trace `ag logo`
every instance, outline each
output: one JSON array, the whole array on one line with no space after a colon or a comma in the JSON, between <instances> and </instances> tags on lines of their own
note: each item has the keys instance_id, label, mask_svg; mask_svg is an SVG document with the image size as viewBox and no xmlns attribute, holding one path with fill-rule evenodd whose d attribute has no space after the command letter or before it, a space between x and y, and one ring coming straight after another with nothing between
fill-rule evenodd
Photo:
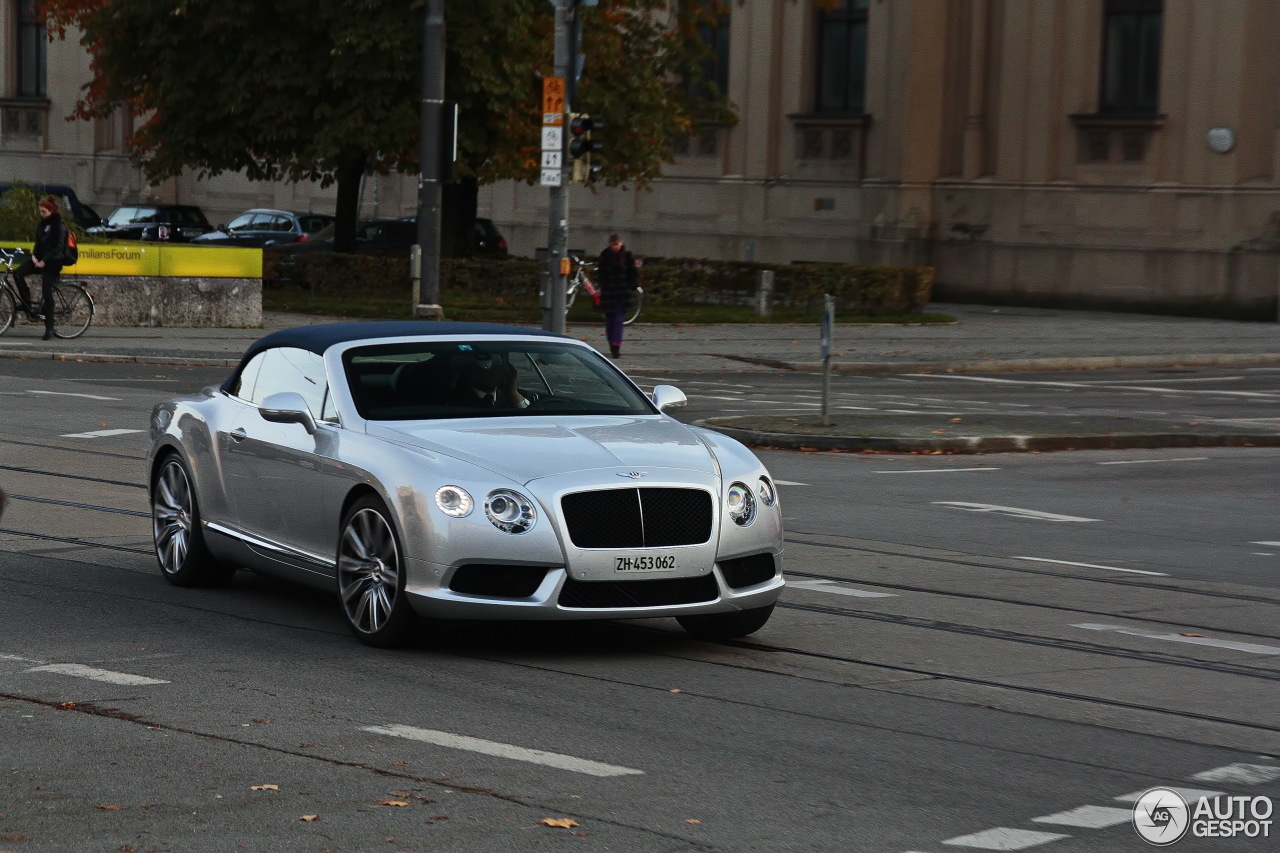
<instances>
[{"instance_id":1,"label":"ag logo","mask_svg":"<svg viewBox=\"0 0 1280 853\"><path fill-rule=\"evenodd\" d=\"M1132 818L1135 829L1143 840L1155 846L1167 846L1179 841L1186 833L1189 827L1189 807L1181 795L1168 788L1154 788L1145 792L1134 805Z\"/></svg>"}]
</instances>

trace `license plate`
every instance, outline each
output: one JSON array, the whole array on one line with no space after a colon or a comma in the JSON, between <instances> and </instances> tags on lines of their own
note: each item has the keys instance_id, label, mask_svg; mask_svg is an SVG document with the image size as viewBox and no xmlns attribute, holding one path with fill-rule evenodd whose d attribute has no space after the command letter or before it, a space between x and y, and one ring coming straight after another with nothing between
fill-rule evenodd
<instances>
[{"instance_id":1,"label":"license plate","mask_svg":"<svg viewBox=\"0 0 1280 853\"><path fill-rule=\"evenodd\" d=\"M615 556L615 572L652 572L673 571L678 569L677 558L673 555L638 555L634 556Z\"/></svg>"}]
</instances>

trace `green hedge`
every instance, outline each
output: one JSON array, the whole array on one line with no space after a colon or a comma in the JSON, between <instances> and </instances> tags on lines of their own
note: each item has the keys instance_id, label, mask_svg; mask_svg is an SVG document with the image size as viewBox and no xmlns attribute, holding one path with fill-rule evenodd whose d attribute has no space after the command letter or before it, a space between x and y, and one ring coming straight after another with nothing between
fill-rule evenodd
<instances>
[{"instance_id":1,"label":"green hedge","mask_svg":"<svg viewBox=\"0 0 1280 853\"><path fill-rule=\"evenodd\" d=\"M792 308L820 308L824 294L834 295L840 313L871 316L920 312L930 300L934 273L931 267L878 267L841 264L807 264L791 265L675 258L646 259L640 275L647 305L753 305L760 271L774 270L774 306ZM264 278L269 285L283 272L296 284L307 287L316 295L388 295L406 292L409 285L408 258L373 255L301 254L296 269L281 270L269 252L264 260ZM441 264L441 293L462 292L488 295L500 302L536 295L546 263L526 258L444 259Z\"/></svg>"}]
</instances>

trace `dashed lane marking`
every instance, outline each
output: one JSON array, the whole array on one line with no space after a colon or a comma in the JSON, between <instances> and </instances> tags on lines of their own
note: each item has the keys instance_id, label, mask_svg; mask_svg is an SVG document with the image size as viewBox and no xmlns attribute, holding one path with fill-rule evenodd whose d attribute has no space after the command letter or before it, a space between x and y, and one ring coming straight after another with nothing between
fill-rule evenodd
<instances>
[{"instance_id":1,"label":"dashed lane marking","mask_svg":"<svg viewBox=\"0 0 1280 853\"><path fill-rule=\"evenodd\" d=\"M1207 790L1179 787L1162 786L1178 794L1189 803L1194 803L1202 797L1212 798L1224 795L1222 791ZM1114 800L1120 802L1136 803L1150 788L1115 797Z\"/></svg>"},{"instance_id":2,"label":"dashed lane marking","mask_svg":"<svg viewBox=\"0 0 1280 853\"><path fill-rule=\"evenodd\" d=\"M1168 577L1167 573L1101 565L1054 559L1025 556L1015 556L1010 558L1013 559L1090 568L1112 571L1153 576Z\"/></svg>"},{"instance_id":3,"label":"dashed lane marking","mask_svg":"<svg viewBox=\"0 0 1280 853\"><path fill-rule=\"evenodd\" d=\"M935 501L934 504L972 512L994 513L1008 515L1015 517L1036 520L1059 522L1089 522L1100 521L1095 519L1058 514L1022 508L968 502L946 501Z\"/></svg>"},{"instance_id":4,"label":"dashed lane marking","mask_svg":"<svg viewBox=\"0 0 1280 853\"><path fill-rule=\"evenodd\" d=\"M1265 765L1236 763L1195 774L1189 778L1194 781L1227 784L1250 785L1265 783L1280 779L1280 765Z\"/></svg>"},{"instance_id":5,"label":"dashed lane marking","mask_svg":"<svg viewBox=\"0 0 1280 853\"><path fill-rule=\"evenodd\" d=\"M1098 465L1117 465L1140 464L1179 462L1202 461L1208 461L1210 457L1179 457L1181 458L1161 459L1148 459L1115 461L1097 462Z\"/></svg>"},{"instance_id":6,"label":"dashed lane marking","mask_svg":"<svg viewBox=\"0 0 1280 853\"><path fill-rule=\"evenodd\" d=\"M997 827L976 833L945 840L941 843L947 845L999 851L1021 850L1069 837L1064 834L1027 830L1004 827Z\"/></svg>"},{"instance_id":7,"label":"dashed lane marking","mask_svg":"<svg viewBox=\"0 0 1280 853\"><path fill-rule=\"evenodd\" d=\"M1081 623L1072 625L1072 627L1088 630L1112 632L1149 639L1212 647L1261 655L1280 655L1280 647L1209 638L1200 636L1186 636L1176 633L1157 633L1104 624Z\"/></svg>"},{"instance_id":8,"label":"dashed lane marking","mask_svg":"<svg viewBox=\"0 0 1280 853\"><path fill-rule=\"evenodd\" d=\"M37 390L28 390L27 393L32 394L55 396L59 396L74 397L102 401L121 401L121 398L112 397L81 393L61 392Z\"/></svg>"},{"instance_id":9,"label":"dashed lane marking","mask_svg":"<svg viewBox=\"0 0 1280 853\"><path fill-rule=\"evenodd\" d=\"M806 486L810 484L799 482L794 481L778 480L774 480L775 484L779 485L792 486Z\"/></svg>"},{"instance_id":10,"label":"dashed lane marking","mask_svg":"<svg viewBox=\"0 0 1280 853\"><path fill-rule=\"evenodd\" d=\"M997 467L973 467L971 468L960 468L912 469L890 470L875 471L875 473L882 474L934 473L970 472L983 471L991 471L1002 470Z\"/></svg>"},{"instance_id":11,"label":"dashed lane marking","mask_svg":"<svg viewBox=\"0 0 1280 853\"><path fill-rule=\"evenodd\" d=\"M1128 822L1132 819L1132 809L1086 805L1066 811L1044 816L1032 818L1032 822L1092 829L1102 829Z\"/></svg>"},{"instance_id":12,"label":"dashed lane marking","mask_svg":"<svg viewBox=\"0 0 1280 853\"><path fill-rule=\"evenodd\" d=\"M363 731L422 742L445 747L475 752L487 755L532 763L599 777L610 777L645 774L642 770L612 765L580 758L480 739L462 735L401 725L362 727Z\"/></svg>"},{"instance_id":13,"label":"dashed lane marking","mask_svg":"<svg viewBox=\"0 0 1280 853\"><path fill-rule=\"evenodd\" d=\"M1271 547L1275 547L1280 546L1280 541L1257 541L1250 543Z\"/></svg>"},{"instance_id":14,"label":"dashed lane marking","mask_svg":"<svg viewBox=\"0 0 1280 853\"><path fill-rule=\"evenodd\" d=\"M45 672L89 679L124 686L134 686L164 684L171 683L167 681L91 667L78 664L49 664L31 668L25 671L29 673L38 673Z\"/></svg>"},{"instance_id":15,"label":"dashed lane marking","mask_svg":"<svg viewBox=\"0 0 1280 853\"><path fill-rule=\"evenodd\" d=\"M790 587L820 592L864 598L898 597L894 594L876 592L843 586L837 586L836 582L828 580L792 580L788 579L786 584Z\"/></svg>"},{"instance_id":16,"label":"dashed lane marking","mask_svg":"<svg viewBox=\"0 0 1280 853\"><path fill-rule=\"evenodd\" d=\"M89 438L108 437L134 433L139 433L143 430L131 429L104 429L102 430L71 434L64 434L59 437L76 438Z\"/></svg>"}]
</instances>

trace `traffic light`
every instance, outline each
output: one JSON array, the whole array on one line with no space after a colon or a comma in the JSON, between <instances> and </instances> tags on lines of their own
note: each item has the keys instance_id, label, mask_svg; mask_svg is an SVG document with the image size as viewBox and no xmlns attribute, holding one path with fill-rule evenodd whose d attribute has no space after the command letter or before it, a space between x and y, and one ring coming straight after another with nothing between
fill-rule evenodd
<instances>
[{"instance_id":1,"label":"traffic light","mask_svg":"<svg viewBox=\"0 0 1280 853\"><path fill-rule=\"evenodd\" d=\"M588 157L591 153L602 151L602 142L592 140L591 135L593 131L603 130L604 123L585 114L572 114L569 127L571 138L569 144L569 153L574 159Z\"/></svg>"}]
</instances>

